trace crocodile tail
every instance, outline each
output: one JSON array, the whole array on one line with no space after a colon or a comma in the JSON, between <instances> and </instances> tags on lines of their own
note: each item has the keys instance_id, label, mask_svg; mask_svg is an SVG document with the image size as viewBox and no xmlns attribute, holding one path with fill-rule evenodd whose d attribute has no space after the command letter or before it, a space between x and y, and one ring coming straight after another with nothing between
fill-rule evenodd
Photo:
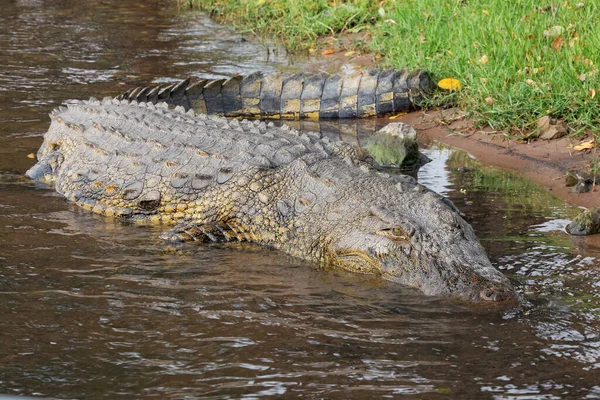
<instances>
[{"instance_id":1,"label":"crocodile tail","mask_svg":"<svg viewBox=\"0 0 600 400\"><path fill-rule=\"evenodd\" d=\"M434 85L429 73L421 70L411 71L391 68L386 70L355 70L349 73L328 75L321 73L314 74L300 73L285 77L278 72L265 75L260 72L253 73L245 77L237 76L228 79L202 80L191 83L189 78L180 82L158 87L139 87L133 88L119 95L118 99L124 99L155 103L164 102L200 112L231 117L244 117L293 120L298 119L312 120L346 118L361 118L379 116L406 111L417 107L433 91Z\"/></svg>"}]
</instances>

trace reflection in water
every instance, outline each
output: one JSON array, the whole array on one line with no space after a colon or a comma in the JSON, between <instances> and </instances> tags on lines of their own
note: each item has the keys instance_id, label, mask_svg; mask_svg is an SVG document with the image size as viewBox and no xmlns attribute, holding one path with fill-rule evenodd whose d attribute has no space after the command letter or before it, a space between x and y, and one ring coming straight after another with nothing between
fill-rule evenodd
<instances>
[{"instance_id":1,"label":"reflection in water","mask_svg":"<svg viewBox=\"0 0 600 400\"><path fill-rule=\"evenodd\" d=\"M597 243L592 239L569 239L558 227L573 211L538 187L507 172L482 166L463 153L435 148L427 153L435 161L424 166L419 177L423 183L447 195L470 219L495 265L509 275L533 305L505 312L491 312L432 297L378 279L320 268L271 250L246 244L169 247L158 241L158 229L126 224L90 214L66 202L51 190L37 188L20 175L34 162L25 155L37 150L48 124L45 113L69 99L118 93L124 86L175 80L189 75L219 77L256 70L302 69L299 64L289 65L282 53L239 40L240 36L194 12L178 13L171 2L103 1L6 1L0 16L0 311L0 393L67 398L231 398L244 397L368 398L403 396L425 398L598 398L600 274ZM334 123L321 128L326 135L357 144L378 122L365 120L364 125Z\"/></svg>"}]
</instances>

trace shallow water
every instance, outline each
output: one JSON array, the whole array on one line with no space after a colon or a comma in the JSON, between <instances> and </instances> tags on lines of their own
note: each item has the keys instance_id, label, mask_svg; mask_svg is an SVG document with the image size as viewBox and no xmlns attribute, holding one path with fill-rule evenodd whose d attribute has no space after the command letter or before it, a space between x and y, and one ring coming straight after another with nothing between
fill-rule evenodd
<instances>
[{"instance_id":1,"label":"shallow water","mask_svg":"<svg viewBox=\"0 0 600 400\"><path fill-rule=\"evenodd\" d=\"M532 305L516 310L490 312L457 304L376 279L319 268L272 250L246 244L200 246L169 250L157 238L156 229L124 224L81 211L51 191L37 188L21 176L35 162L26 155L37 150L48 124L47 112L69 99L114 94L124 87L155 81L168 81L190 75L218 77L258 70L301 70L303 60L291 62L282 50L239 40L241 36L195 12L177 10L176 4L157 1L68 1L15 0L2 2L0 29L0 393L66 398L253 398L264 397L345 398L388 397L429 398L600 398L600 270L598 240L569 238L561 229L574 211L549 193L511 173L480 165L466 154L439 147L427 150L434 161L420 170L419 181L450 197L472 223L496 267L506 272Z\"/></svg>"}]
</instances>

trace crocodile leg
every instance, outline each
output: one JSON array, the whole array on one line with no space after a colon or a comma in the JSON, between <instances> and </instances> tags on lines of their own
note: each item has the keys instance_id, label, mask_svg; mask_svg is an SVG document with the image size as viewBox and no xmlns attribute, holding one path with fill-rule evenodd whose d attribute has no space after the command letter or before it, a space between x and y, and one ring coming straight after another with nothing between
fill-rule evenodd
<instances>
[{"instance_id":1,"label":"crocodile leg","mask_svg":"<svg viewBox=\"0 0 600 400\"><path fill-rule=\"evenodd\" d=\"M236 233L226 225L221 223L207 224L182 223L161 234L160 237L165 240L172 243L195 242L207 243L212 242L225 242L238 239Z\"/></svg>"}]
</instances>

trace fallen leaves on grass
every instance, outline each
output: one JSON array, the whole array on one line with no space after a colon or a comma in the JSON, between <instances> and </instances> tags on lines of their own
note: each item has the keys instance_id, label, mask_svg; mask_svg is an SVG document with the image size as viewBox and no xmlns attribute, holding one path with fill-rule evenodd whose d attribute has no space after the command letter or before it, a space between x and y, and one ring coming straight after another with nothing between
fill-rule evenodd
<instances>
[{"instance_id":1,"label":"fallen leaves on grass","mask_svg":"<svg viewBox=\"0 0 600 400\"><path fill-rule=\"evenodd\" d=\"M334 53L334 50L330 49L327 49L323 51L322 54L323 55L330 55Z\"/></svg>"},{"instance_id":2,"label":"fallen leaves on grass","mask_svg":"<svg viewBox=\"0 0 600 400\"><path fill-rule=\"evenodd\" d=\"M594 148L594 140L589 140L591 141L587 141L573 147L574 150L576 151L580 151L592 149Z\"/></svg>"},{"instance_id":3,"label":"fallen leaves on grass","mask_svg":"<svg viewBox=\"0 0 600 400\"><path fill-rule=\"evenodd\" d=\"M459 90L463 87L460 81L454 78L444 78L437 83L438 87L442 88L442 89L454 91L455 90Z\"/></svg>"},{"instance_id":4,"label":"fallen leaves on grass","mask_svg":"<svg viewBox=\"0 0 600 400\"><path fill-rule=\"evenodd\" d=\"M565 41L560 35L556 37L556 38L551 44L551 46L554 50L559 51L562 46L565 42Z\"/></svg>"},{"instance_id":5,"label":"fallen leaves on grass","mask_svg":"<svg viewBox=\"0 0 600 400\"><path fill-rule=\"evenodd\" d=\"M564 32L564 28L559 25L557 25L543 31L543 36L550 38L550 39L555 38L559 36Z\"/></svg>"},{"instance_id":6,"label":"fallen leaves on grass","mask_svg":"<svg viewBox=\"0 0 600 400\"><path fill-rule=\"evenodd\" d=\"M483 55L478 61L478 63L484 65L482 64L487 64L489 61L488 57L485 55Z\"/></svg>"}]
</instances>

